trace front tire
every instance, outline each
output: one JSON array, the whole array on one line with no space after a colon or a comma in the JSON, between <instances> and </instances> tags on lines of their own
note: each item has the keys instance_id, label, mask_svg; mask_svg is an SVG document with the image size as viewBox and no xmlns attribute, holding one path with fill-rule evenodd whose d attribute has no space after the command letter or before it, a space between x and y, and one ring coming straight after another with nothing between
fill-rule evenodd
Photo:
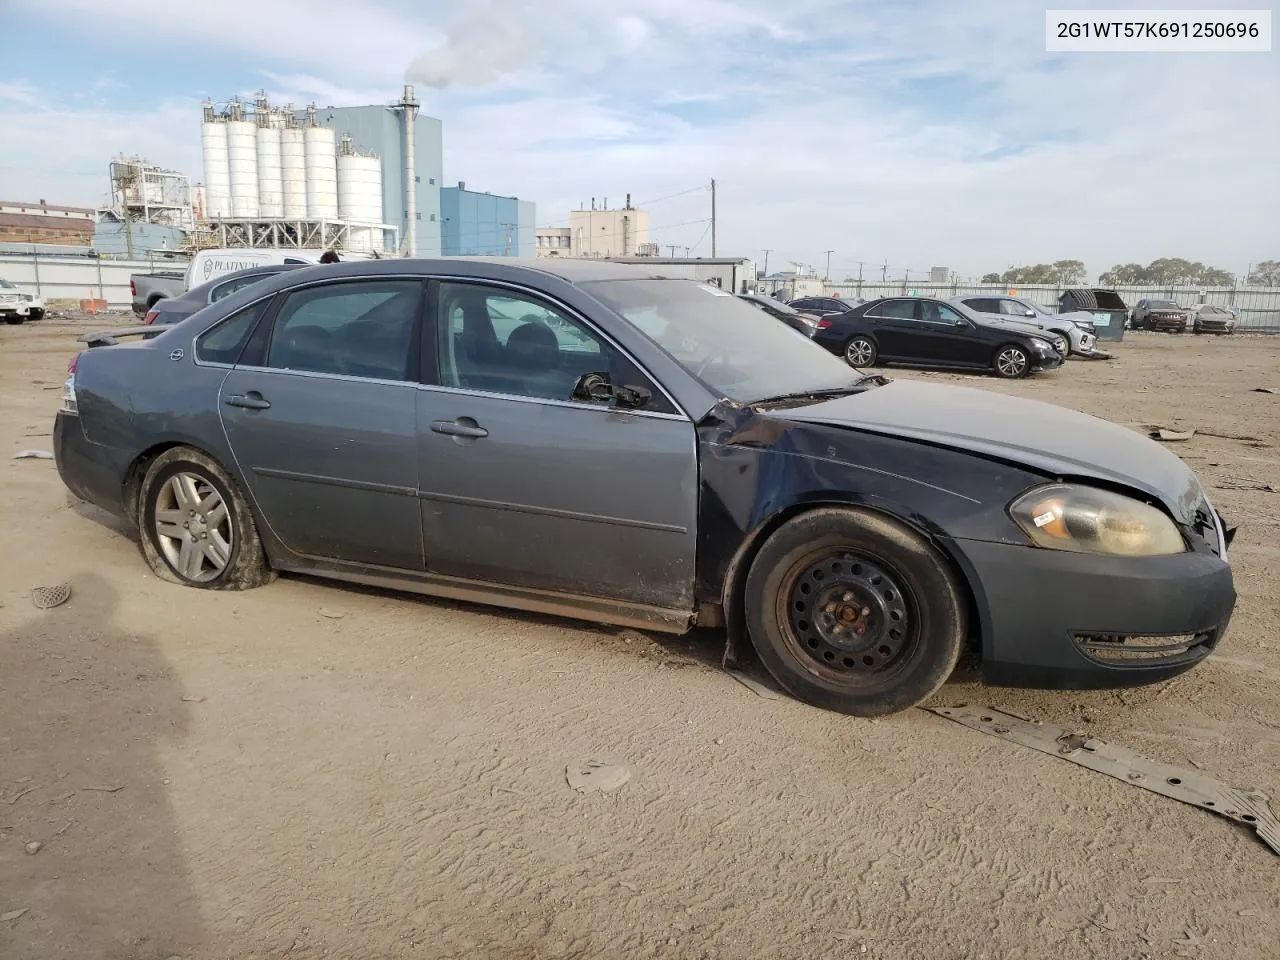
<instances>
[{"instance_id":1,"label":"front tire","mask_svg":"<svg viewBox=\"0 0 1280 960\"><path fill-rule=\"evenodd\" d=\"M845 346L844 357L846 361L851 367L860 368L874 366L878 358L878 351L874 342L867 337L859 335L851 338Z\"/></svg>"},{"instance_id":2,"label":"front tire","mask_svg":"<svg viewBox=\"0 0 1280 960\"><path fill-rule=\"evenodd\" d=\"M9 325L19 325L23 323L25 318L18 316L5 316L5 322Z\"/></svg>"},{"instance_id":3,"label":"front tire","mask_svg":"<svg viewBox=\"0 0 1280 960\"><path fill-rule=\"evenodd\" d=\"M937 691L954 670L967 634L966 612L960 586L944 559L918 535L893 521L872 513L840 508L820 508L787 522L769 537L752 563L746 582L746 620L752 644L774 679L793 696L818 707L857 716L872 717L895 713L915 706Z\"/></svg>"},{"instance_id":4,"label":"front tire","mask_svg":"<svg viewBox=\"0 0 1280 960\"><path fill-rule=\"evenodd\" d=\"M1007 379L1016 379L1024 377L1030 372L1031 364L1030 356L1025 349L1015 344L1006 344L996 351L992 364L992 370L997 376Z\"/></svg>"},{"instance_id":5,"label":"front tire","mask_svg":"<svg viewBox=\"0 0 1280 960\"><path fill-rule=\"evenodd\" d=\"M253 516L236 483L216 461L200 451L187 447L174 447L160 454L148 467L140 488L138 523L143 556L155 574L169 582L205 589L238 590L258 587L273 580Z\"/></svg>"}]
</instances>

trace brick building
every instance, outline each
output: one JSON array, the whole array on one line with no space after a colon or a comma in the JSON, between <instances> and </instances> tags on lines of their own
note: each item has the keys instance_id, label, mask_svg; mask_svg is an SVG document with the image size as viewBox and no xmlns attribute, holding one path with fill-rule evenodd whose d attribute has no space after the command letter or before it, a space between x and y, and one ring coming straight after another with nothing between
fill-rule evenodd
<instances>
[{"instance_id":1,"label":"brick building","mask_svg":"<svg viewBox=\"0 0 1280 960\"><path fill-rule=\"evenodd\" d=\"M44 200L34 202L16 202L0 201L0 242L60 244L89 246L92 242L94 229L94 213L92 209L47 204Z\"/></svg>"}]
</instances>

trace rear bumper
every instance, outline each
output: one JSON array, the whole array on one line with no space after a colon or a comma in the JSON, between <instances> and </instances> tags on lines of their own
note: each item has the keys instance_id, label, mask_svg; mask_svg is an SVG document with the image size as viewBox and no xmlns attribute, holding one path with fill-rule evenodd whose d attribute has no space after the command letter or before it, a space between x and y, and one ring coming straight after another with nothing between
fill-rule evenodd
<instances>
[{"instance_id":1,"label":"rear bumper","mask_svg":"<svg viewBox=\"0 0 1280 960\"><path fill-rule=\"evenodd\" d=\"M1230 565L1209 552L1152 558L1112 558L977 541L956 541L953 545L975 591L982 627L983 676L989 682L1001 685L1050 689L1089 689L1133 686L1157 682L1188 670L1211 653L1231 620L1236 598Z\"/></svg>"},{"instance_id":2,"label":"rear bumper","mask_svg":"<svg viewBox=\"0 0 1280 960\"><path fill-rule=\"evenodd\" d=\"M53 435L53 449L57 470L62 481L76 497L128 520L123 498L124 480L130 460L123 451L93 443L85 437L79 416L60 411L56 416Z\"/></svg>"}]
</instances>

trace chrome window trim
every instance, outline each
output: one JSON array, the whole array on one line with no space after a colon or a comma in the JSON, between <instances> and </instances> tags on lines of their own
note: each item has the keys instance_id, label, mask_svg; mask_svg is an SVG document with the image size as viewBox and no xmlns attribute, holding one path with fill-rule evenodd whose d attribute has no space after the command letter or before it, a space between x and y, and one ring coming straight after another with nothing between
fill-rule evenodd
<instances>
[{"instance_id":1,"label":"chrome window trim","mask_svg":"<svg viewBox=\"0 0 1280 960\"><path fill-rule=\"evenodd\" d=\"M504 400L546 406L560 407L578 410L592 410L607 414L635 416L691 423L691 419L683 413L668 413L660 411L650 411L590 403L584 401L562 400L479 390L468 388L459 388L433 384L419 383L415 385L419 391Z\"/></svg>"},{"instance_id":2,"label":"chrome window trim","mask_svg":"<svg viewBox=\"0 0 1280 960\"><path fill-rule=\"evenodd\" d=\"M412 388L420 385L415 381L407 379L398 379L379 378L299 369L242 365L235 365L234 369L251 373L289 375L314 379L323 379Z\"/></svg>"}]
</instances>

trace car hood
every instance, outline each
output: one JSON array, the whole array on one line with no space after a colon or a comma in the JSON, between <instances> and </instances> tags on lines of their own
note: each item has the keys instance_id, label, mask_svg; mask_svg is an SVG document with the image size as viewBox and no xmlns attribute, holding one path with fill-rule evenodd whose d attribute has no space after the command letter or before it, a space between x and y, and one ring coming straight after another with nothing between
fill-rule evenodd
<instances>
[{"instance_id":1,"label":"car hood","mask_svg":"<svg viewBox=\"0 0 1280 960\"><path fill-rule=\"evenodd\" d=\"M830 425L925 442L1017 463L1052 477L1077 478L1125 486L1161 501L1180 522L1191 523L1203 497L1202 486L1185 463L1158 443L1130 429L1059 406L978 389L895 379L884 386L802 407L773 411L767 415L799 422Z\"/></svg>"},{"instance_id":2,"label":"car hood","mask_svg":"<svg viewBox=\"0 0 1280 960\"><path fill-rule=\"evenodd\" d=\"M1002 316L998 317L984 314L979 314L981 324L988 327L1012 330L1023 334L1043 336L1051 328L1045 323L1029 319L1021 320Z\"/></svg>"}]
</instances>

